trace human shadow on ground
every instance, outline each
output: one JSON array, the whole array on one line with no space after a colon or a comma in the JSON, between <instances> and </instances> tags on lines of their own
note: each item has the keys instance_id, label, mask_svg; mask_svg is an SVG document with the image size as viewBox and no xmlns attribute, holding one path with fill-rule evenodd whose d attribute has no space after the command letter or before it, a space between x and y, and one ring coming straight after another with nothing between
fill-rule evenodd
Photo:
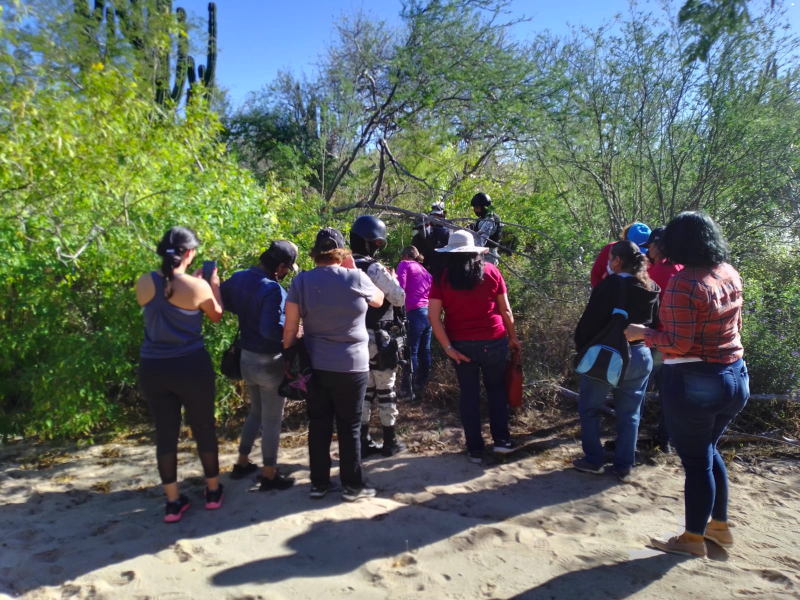
<instances>
[{"instance_id":1,"label":"human shadow on ground","mask_svg":"<svg viewBox=\"0 0 800 600\"><path fill-rule=\"evenodd\" d=\"M586 504L579 515L565 512L557 517L522 516L542 508L588 498L618 484L615 479L592 477L569 469L537 475L526 479L517 479L510 475L499 475L507 478L504 485L482 489L480 480L464 486L464 492L433 495L421 502L404 506L370 517L338 521L317 521L306 531L289 539L284 545L294 553L257 560L219 572L210 579L213 584L219 586L273 583L292 578L308 578L332 576L348 573L377 558L394 556L457 536L477 526L498 523L514 518L516 525L534 528L557 527L561 532L576 534L585 532L589 518L609 519L606 508ZM500 538L489 542L500 544L508 542L506 533L495 527L484 530L470 531L465 539L455 541L456 547L468 548L486 543L484 536ZM418 469L426 459L410 459L407 468ZM575 485L574 478L583 478L581 485Z\"/></svg>"},{"instance_id":2,"label":"human shadow on ground","mask_svg":"<svg viewBox=\"0 0 800 600\"><path fill-rule=\"evenodd\" d=\"M164 499L160 486L142 485L142 478L151 483L155 477L156 465L151 450L126 457L124 467L131 477L121 477L113 465L99 468L97 457L78 457L45 471L23 470L6 463L0 471L0 487L5 504L0 505L0 593L19 594L45 586L57 586L86 574L140 556L157 554L184 540L206 538L300 513L330 508L340 502L338 494L331 494L320 502L309 499L308 465L292 464L290 470L297 471L302 481L288 491L247 493L254 487L253 477L233 482L226 473L219 479L225 486L224 506L218 511L205 511L203 498L204 478L196 476L183 479L186 467L179 467L180 488L193 504L178 524L163 524ZM400 490L395 471L404 470L408 484L403 491L414 492L424 488L423 481L434 478L438 485L460 484L482 475L482 470L463 459L444 456L400 457L368 463L365 474L391 490ZM90 490L92 483L103 479L110 480L112 492L104 493ZM65 491L28 491L37 484L47 484ZM419 477L407 477L407 469L417 470ZM196 468L196 457L182 463ZM27 496L23 502L14 503L14 496ZM452 468L442 468L442 461L452 461ZM334 470L333 481L339 481ZM123 485L130 489L115 489Z\"/></svg>"},{"instance_id":3,"label":"human shadow on ground","mask_svg":"<svg viewBox=\"0 0 800 600\"><path fill-rule=\"evenodd\" d=\"M570 598L611 598L618 600L629 598L662 578L674 567L688 558L664 554L625 562L597 566L587 569L567 572L536 587L515 596L509 600L558 600Z\"/></svg>"}]
</instances>

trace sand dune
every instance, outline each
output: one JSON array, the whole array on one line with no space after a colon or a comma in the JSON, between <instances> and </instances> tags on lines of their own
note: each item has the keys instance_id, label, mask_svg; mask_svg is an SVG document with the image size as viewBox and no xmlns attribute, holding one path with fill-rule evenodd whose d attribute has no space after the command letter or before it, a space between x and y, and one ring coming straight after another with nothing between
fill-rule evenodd
<instances>
[{"instance_id":1,"label":"sand dune","mask_svg":"<svg viewBox=\"0 0 800 600\"><path fill-rule=\"evenodd\" d=\"M74 451L48 470L22 469L18 449L6 450L0 475L1 498L0 595L30 599L284 599L326 598L371 599L450 599L737 598L800 598L800 468L793 462L762 463L758 468L733 462L731 516L738 545L728 553L712 546L709 560L686 560L647 549L648 537L682 530L682 472L675 458L635 469L635 483L626 486L610 476L592 477L565 467L580 449L572 443L537 456L520 453L504 464L481 466L469 464L463 455L408 455L368 462L367 474L380 490L378 500L344 504L337 496L311 501L305 449L283 450L282 460L299 480L290 492L251 493L252 481L224 481L226 505L218 512L204 511L199 464L189 452L181 455L182 488L194 503L179 525L161 524L163 507L151 446L115 444ZM229 467L234 457L231 446L222 463Z\"/></svg>"}]
</instances>

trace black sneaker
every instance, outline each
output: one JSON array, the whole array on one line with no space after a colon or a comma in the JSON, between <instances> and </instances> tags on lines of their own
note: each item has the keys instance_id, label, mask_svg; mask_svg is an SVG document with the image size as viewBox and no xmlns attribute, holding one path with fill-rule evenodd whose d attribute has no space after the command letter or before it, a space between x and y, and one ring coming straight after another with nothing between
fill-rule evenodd
<instances>
[{"instance_id":1,"label":"black sneaker","mask_svg":"<svg viewBox=\"0 0 800 600\"><path fill-rule=\"evenodd\" d=\"M222 507L224 494L223 493L223 485L218 483L218 489L211 491L206 488L205 493L205 498L206 502L205 507L208 510L216 510Z\"/></svg>"},{"instance_id":2,"label":"black sneaker","mask_svg":"<svg viewBox=\"0 0 800 600\"><path fill-rule=\"evenodd\" d=\"M623 469L612 466L613 467L609 467L608 471L617 476L620 481L624 483L631 483L632 479L631 468L627 468Z\"/></svg>"},{"instance_id":3,"label":"black sneaker","mask_svg":"<svg viewBox=\"0 0 800 600\"><path fill-rule=\"evenodd\" d=\"M321 499L325 497L329 492L337 490L339 486L330 483L323 485L312 485L310 492L310 499Z\"/></svg>"},{"instance_id":4,"label":"black sneaker","mask_svg":"<svg viewBox=\"0 0 800 600\"><path fill-rule=\"evenodd\" d=\"M268 491L277 490L282 491L290 488L295 484L295 479L291 477L286 477L277 472L272 480L264 477L260 477L260 484L259 491Z\"/></svg>"},{"instance_id":5,"label":"black sneaker","mask_svg":"<svg viewBox=\"0 0 800 600\"><path fill-rule=\"evenodd\" d=\"M383 445L376 442L370 438L361 438L361 454L362 460L377 454L381 454Z\"/></svg>"},{"instance_id":6,"label":"black sneaker","mask_svg":"<svg viewBox=\"0 0 800 600\"><path fill-rule=\"evenodd\" d=\"M258 470L258 466L252 462L248 462L247 466L241 467L238 463L234 464L233 468L230 475L230 479L235 480L240 480L253 473Z\"/></svg>"},{"instance_id":7,"label":"black sneaker","mask_svg":"<svg viewBox=\"0 0 800 600\"><path fill-rule=\"evenodd\" d=\"M483 451L480 450L476 451L468 451L468 459L470 463L477 464L482 464L484 455Z\"/></svg>"},{"instance_id":8,"label":"black sneaker","mask_svg":"<svg viewBox=\"0 0 800 600\"><path fill-rule=\"evenodd\" d=\"M164 523L172 523L180 521L184 512L190 507L190 501L186 496L180 495L178 500L166 503L166 513L164 519Z\"/></svg>"},{"instance_id":9,"label":"black sneaker","mask_svg":"<svg viewBox=\"0 0 800 600\"><path fill-rule=\"evenodd\" d=\"M511 441L507 441L500 443L495 443L493 447L493 452L500 454L507 454L513 452L516 448L515 444Z\"/></svg>"},{"instance_id":10,"label":"black sneaker","mask_svg":"<svg viewBox=\"0 0 800 600\"><path fill-rule=\"evenodd\" d=\"M384 442L381 449L381 455L385 457L390 457L401 453L406 451L407 449L406 445L395 438L388 442Z\"/></svg>"},{"instance_id":11,"label":"black sneaker","mask_svg":"<svg viewBox=\"0 0 800 600\"><path fill-rule=\"evenodd\" d=\"M581 458L573 460L573 467L578 471L592 474L597 475L602 475L605 471L604 465L596 465L590 462L585 458Z\"/></svg>"},{"instance_id":12,"label":"black sneaker","mask_svg":"<svg viewBox=\"0 0 800 600\"><path fill-rule=\"evenodd\" d=\"M365 483L363 487L357 488L349 486L345 486L342 496L343 501L352 502L363 499L374 498L377 493L376 489Z\"/></svg>"}]
</instances>

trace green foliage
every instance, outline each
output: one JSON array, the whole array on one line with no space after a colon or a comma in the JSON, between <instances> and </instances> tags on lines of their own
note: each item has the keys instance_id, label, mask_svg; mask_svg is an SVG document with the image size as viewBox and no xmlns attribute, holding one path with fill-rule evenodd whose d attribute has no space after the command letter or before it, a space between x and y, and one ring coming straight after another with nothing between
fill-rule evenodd
<instances>
[{"instance_id":1,"label":"green foliage","mask_svg":"<svg viewBox=\"0 0 800 600\"><path fill-rule=\"evenodd\" d=\"M754 256L740 267L745 283L746 297L744 314L743 340L746 350L746 358L752 382L759 392L781 394L796 391L800 384L800 290L800 260L794 255L787 256L779 251L762 251L756 261Z\"/></svg>"},{"instance_id":2,"label":"green foliage","mask_svg":"<svg viewBox=\"0 0 800 600\"><path fill-rule=\"evenodd\" d=\"M140 312L132 290L136 277L160 264L152 249L165 230L178 223L193 228L202 241L201 256L219 261L222 276L251 263L272 237L288 237L306 245L319 217L312 204L272 179L260 184L233 162L218 139L221 126L204 103L190 103L184 118L155 118L152 95L127 72L97 62L82 76L79 90L63 80L41 56L27 63L24 52L15 56L0 49L0 122L0 251L6 258L0 265L0 336L5 341L0 350L0 434L36 434L42 437L89 435L100 426L123 426L122 407L135 399L137 353L143 334ZM31 47L46 48L48 44L13 26L3 29L1 49L23 41ZM232 336L232 324L208 329L209 348L216 354ZM219 386L221 398L231 390L228 383Z\"/></svg>"},{"instance_id":3,"label":"green foliage","mask_svg":"<svg viewBox=\"0 0 800 600\"><path fill-rule=\"evenodd\" d=\"M679 13L679 24L684 28L693 40L687 48L687 62L693 62L699 60L706 62L712 47L716 41L726 34L735 34L744 28L751 21L747 7L748 0L686 0Z\"/></svg>"}]
</instances>

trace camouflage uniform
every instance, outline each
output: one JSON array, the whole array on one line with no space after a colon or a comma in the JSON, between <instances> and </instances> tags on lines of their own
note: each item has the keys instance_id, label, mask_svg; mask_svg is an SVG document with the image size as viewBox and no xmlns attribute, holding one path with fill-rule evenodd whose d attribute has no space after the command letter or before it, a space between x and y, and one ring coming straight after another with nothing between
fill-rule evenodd
<instances>
[{"instance_id":1,"label":"camouflage uniform","mask_svg":"<svg viewBox=\"0 0 800 600\"><path fill-rule=\"evenodd\" d=\"M389 370L377 370L376 357L378 350L377 336L383 337L385 343L390 341L390 335L388 331L368 324L370 367L365 402L362 413L362 424L368 424L373 403L377 400L381 423L385 427L394 427L398 415L396 399L395 386L397 376L397 367ZM375 313L383 311L379 322L389 324L393 321L393 307L402 307L405 303L405 292L396 280L383 265L373 259L368 259L356 256L356 264L385 295L384 306L379 309L375 309ZM368 322L371 317L368 312Z\"/></svg>"}]
</instances>

